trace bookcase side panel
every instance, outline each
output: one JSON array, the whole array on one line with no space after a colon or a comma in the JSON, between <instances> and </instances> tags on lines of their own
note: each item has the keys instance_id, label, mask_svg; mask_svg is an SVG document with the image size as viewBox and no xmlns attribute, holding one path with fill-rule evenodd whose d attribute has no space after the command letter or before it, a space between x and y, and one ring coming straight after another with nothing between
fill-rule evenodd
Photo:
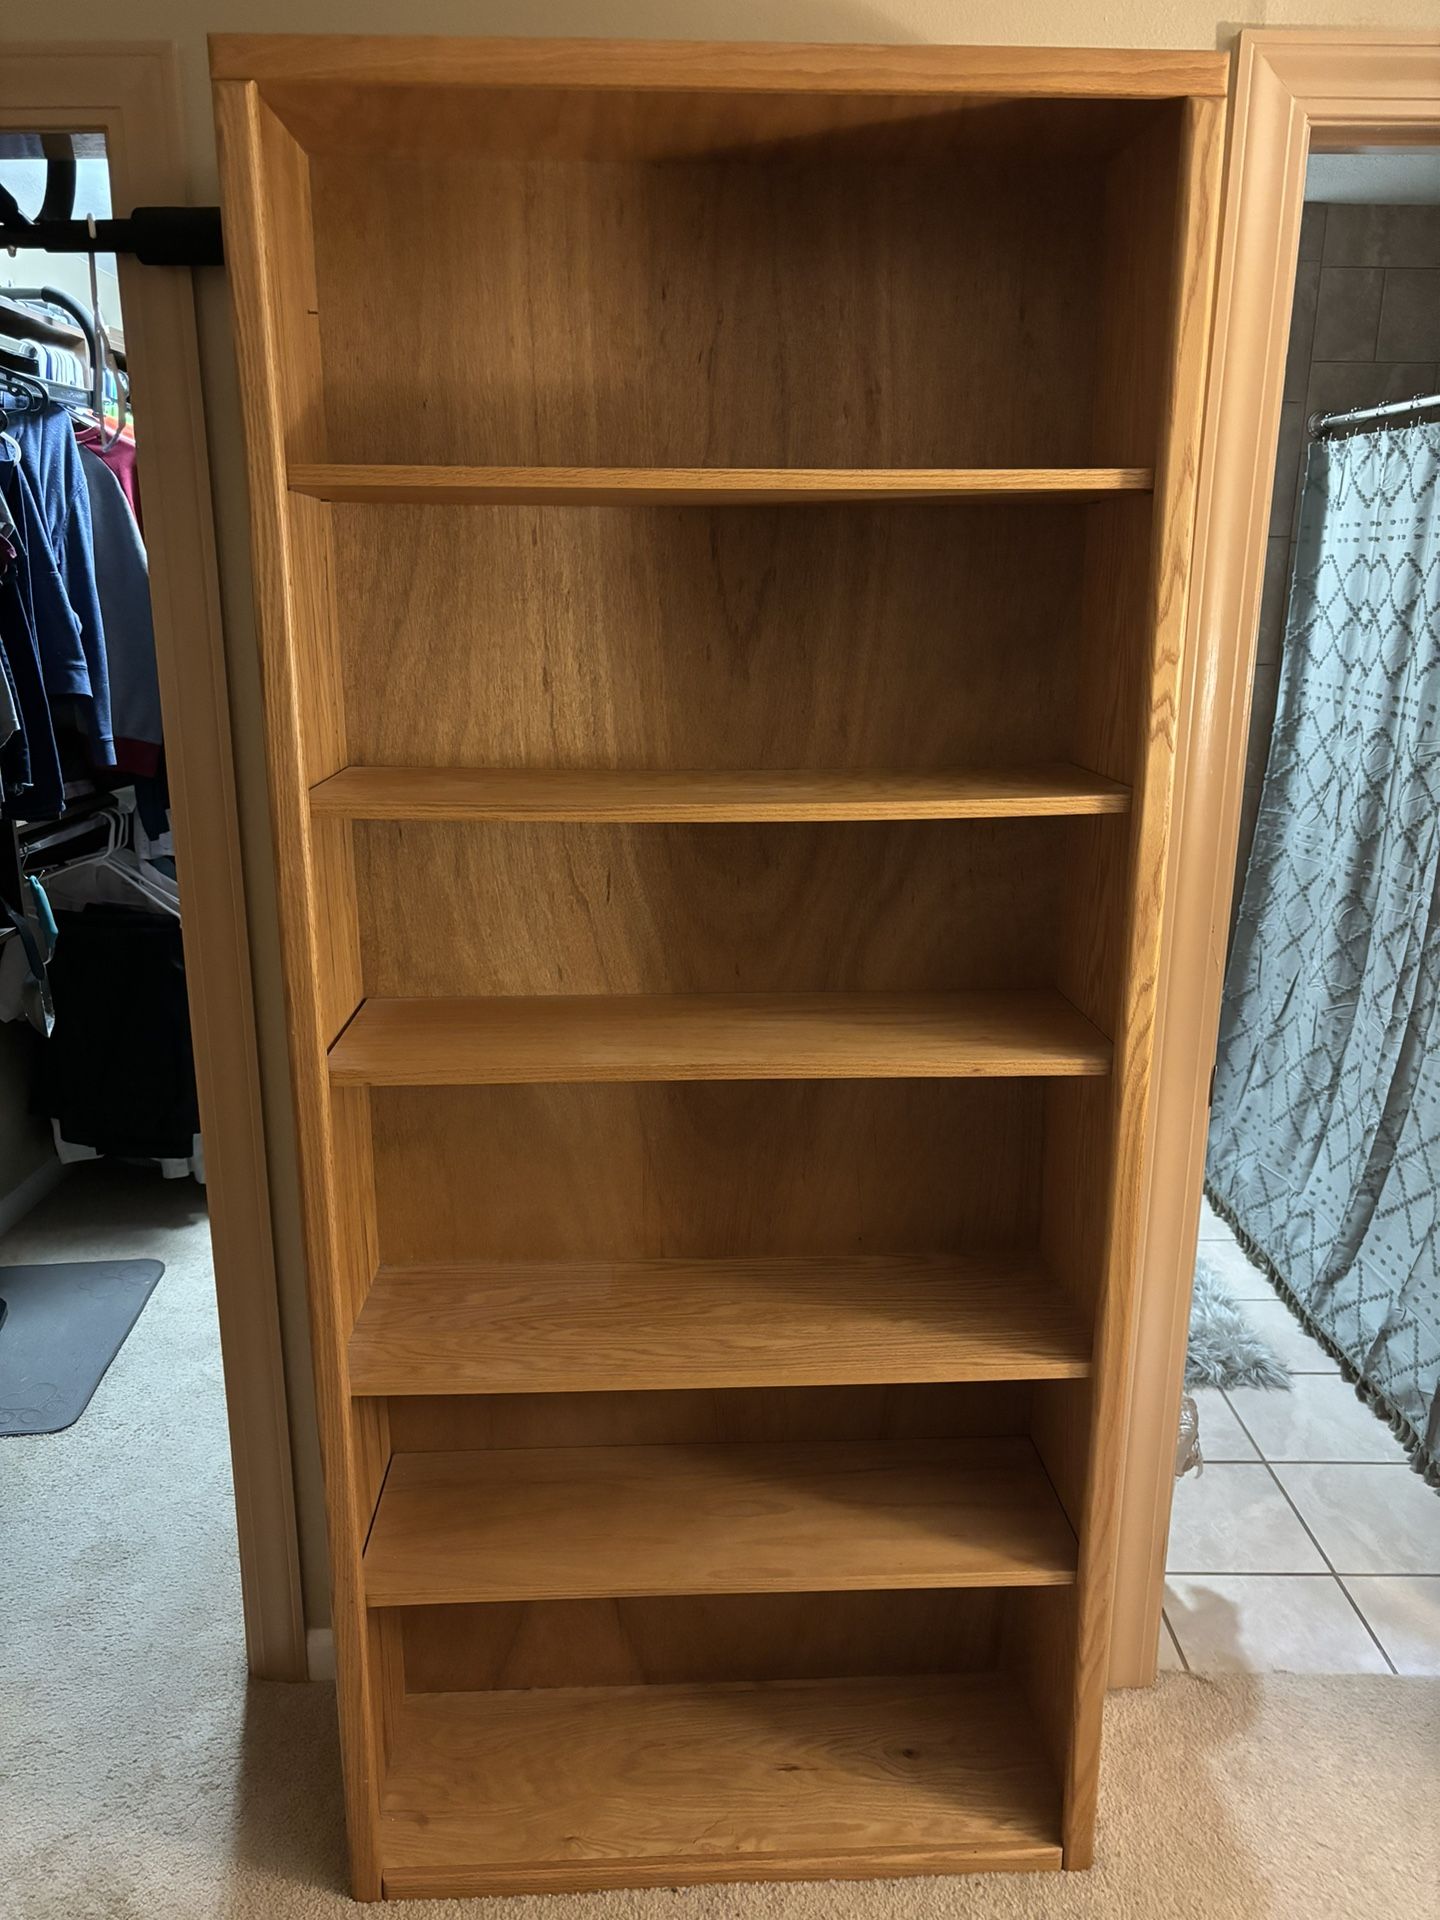
<instances>
[{"instance_id":1,"label":"bookcase side panel","mask_svg":"<svg viewBox=\"0 0 1440 1920\"><path fill-rule=\"evenodd\" d=\"M225 82L215 88L227 242L244 411L269 781L290 1043L290 1064L322 1458L325 1472L342 1749L353 1888L358 1898L378 1898L381 1888L378 1836L381 1759L371 1643L361 1584L360 1553L387 1447L383 1406L351 1408L343 1347L369 1274L371 1197L364 1167L350 1152L356 1102L336 1114L326 1071L327 1042L361 997L349 833L330 822L318 837L311 831L308 786L345 763L345 745L334 641L333 587L325 507L289 496L285 476L289 457L324 452L325 441L315 328L307 159L249 82Z\"/></svg>"},{"instance_id":2,"label":"bookcase side panel","mask_svg":"<svg viewBox=\"0 0 1440 1920\"><path fill-rule=\"evenodd\" d=\"M1119 590L1092 621L1102 658L1089 657L1093 683L1101 690L1085 721L1095 750L1111 768L1126 765L1135 800L1121 859L1119 836L1097 836L1096 867L1076 877L1072 982L1061 980L1083 1010L1105 1021L1116 1047L1113 1073L1102 1089L1050 1089L1045 1216L1048 1251L1070 1265L1072 1285L1091 1294L1095 1312L1095 1367L1092 1382L1068 1384L1047 1400L1048 1425L1036 1429L1042 1456L1065 1452L1086 1460L1076 1594L1074 1722L1066 1778L1065 1857L1068 1867L1088 1866L1092 1856L1140 1232L1139 1203L1149 1122L1151 1064L1163 879L1175 753L1175 710L1194 518L1198 439L1203 405L1220 170L1223 105L1211 101L1183 101L1116 165L1113 220L1123 221L1128 239L1115 247L1107 333L1118 344L1117 377L1104 400L1118 444L1133 444L1135 434L1154 432L1157 477L1148 541L1117 515L1097 528L1097 561L1101 573L1114 574L1114 557L1128 551ZM1128 384L1118 376L1122 364L1159 370ZM1120 678L1099 679L1099 668L1113 664ZM1142 344L1158 332L1165 350Z\"/></svg>"}]
</instances>

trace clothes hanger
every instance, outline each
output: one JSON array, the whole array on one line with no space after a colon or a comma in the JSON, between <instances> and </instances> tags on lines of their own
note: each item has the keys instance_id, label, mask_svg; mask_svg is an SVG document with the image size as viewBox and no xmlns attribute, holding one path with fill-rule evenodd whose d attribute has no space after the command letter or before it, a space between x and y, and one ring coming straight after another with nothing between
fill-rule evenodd
<instances>
[{"instance_id":1,"label":"clothes hanger","mask_svg":"<svg viewBox=\"0 0 1440 1920\"><path fill-rule=\"evenodd\" d=\"M50 402L51 395L43 380L35 373L33 363L0 347L0 414L37 412Z\"/></svg>"},{"instance_id":2,"label":"clothes hanger","mask_svg":"<svg viewBox=\"0 0 1440 1920\"><path fill-rule=\"evenodd\" d=\"M104 382L98 342L91 316L80 303L59 289L46 286L22 287L6 286L0 290L11 301L43 303L68 315L73 319L84 341L90 375L89 387L85 391L57 383L43 383L47 400L52 399L72 409L78 406L90 409L103 424Z\"/></svg>"}]
</instances>

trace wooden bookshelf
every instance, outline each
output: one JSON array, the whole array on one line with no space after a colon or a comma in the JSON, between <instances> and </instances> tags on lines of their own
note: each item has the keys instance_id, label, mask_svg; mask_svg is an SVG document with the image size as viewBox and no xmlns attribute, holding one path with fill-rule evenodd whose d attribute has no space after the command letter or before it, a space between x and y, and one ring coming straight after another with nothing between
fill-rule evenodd
<instances>
[{"instance_id":1,"label":"wooden bookshelf","mask_svg":"<svg viewBox=\"0 0 1440 1920\"><path fill-rule=\"evenodd\" d=\"M1072 1584L1075 1538L1032 1447L1025 1440L973 1442L827 1442L818 1444L536 1448L505 1451L396 1454L391 1464L365 1553L366 1597L373 1608L674 1594L723 1594Z\"/></svg>"},{"instance_id":2,"label":"wooden bookshelf","mask_svg":"<svg viewBox=\"0 0 1440 1920\"><path fill-rule=\"evenodd\" d=\"M322 1454L352 1889L361 1899L1088 1865L1092 1855L1157 972L1227 64L1214 54L278 37L214 43L226 230L246 420L266 729Z\"/></svg>"},{"instance_id":3,"label":"wooden bookshelf","mask_svg":"<svg viewBox=\"0 0 1440 1920\"><path fill-rule=\"evenodd\" d=\"M492 505L548 504L573 505L768 505L910 500L955 503L1003 498L1013 500L1076 499L1151 489L1153 472L1136 468L1055 469L1037 468L991 468L912 470L801 468L629 468L381 466L302 463L290 468L289 483L294 492L332 503Z\"/></svg>"},{"instance_id":4,"label":"wooden bookshelf","mask_svg":"<svg viewBox=\"0 0 1440 1920\"><path fill-rule=\"evenodd\" d=\"M319 783L310 793L314 813L352 820L655 823L734 823L1037 818L1103 815L1127 811L1130 796L1121 784L1063 763L1036 767L954 770L931 774L831 771L663 770L349 767Z\"/></svg>"},{"instance_id":5,"label":"wooden bookshelf","mask_svg":"<svg viewBox=\"0 0 1440 1920\"><path fill-rule=\"evenodd\" d=\"M506 996L484 999L366 999L329 1052L331 1080L338 1086L488 1085L533 1082L1056 1076L1105 1074L1110 1060L1109 1042L1058 993L970 992L940 995L918 994Z\"/></svg>"},{"instance_id":6,"label":"wooden bookshelf","mask_svg":"<svg viewBox=\"0 0 1440 1920\"><path fill-rule=\"evenodd\" d=\"M596 1262L496 1263L455 1268L382 1268L376 1275L348 1345L351 1389L358 1394L536 1393L877 1383L1084 1378L1090 1366L1086 1327L1064 1291L1044 1274L1034 1256L995 1252L972 1255Z\"/></svg>"}]
</instances>

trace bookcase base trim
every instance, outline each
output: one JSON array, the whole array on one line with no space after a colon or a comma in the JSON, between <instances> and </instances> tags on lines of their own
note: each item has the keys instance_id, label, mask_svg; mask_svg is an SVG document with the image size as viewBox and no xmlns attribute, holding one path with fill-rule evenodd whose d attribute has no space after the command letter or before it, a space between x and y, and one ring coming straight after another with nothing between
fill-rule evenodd
<instances>
[{"instance_id":1,"label":"bookcase base trim","mask_svg":"<svg viewBox=\"0 0 1440 1920\"><path fill-rule=\"evenodd\" d=\"M852 1856L822 1855L736 1856L699 1864L683 1858L603 1862L579 1868L561 1864L512 1870L504 1866L384 1873L382 1882L385 1899L498 1897L534 1893L561 1893L711 1884L862 1880L1017 1872L1056 1872L1064 1865L1059 1842L1026 1846L986 1846L930 1852L858 1853Z\"/></svg>"}]
</instances>

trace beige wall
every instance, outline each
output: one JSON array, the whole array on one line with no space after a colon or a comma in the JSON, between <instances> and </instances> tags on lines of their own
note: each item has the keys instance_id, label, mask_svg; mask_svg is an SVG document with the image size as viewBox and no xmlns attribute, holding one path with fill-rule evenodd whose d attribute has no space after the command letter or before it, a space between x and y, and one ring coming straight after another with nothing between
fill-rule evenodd
<instances>
[{"instance_id":1,"label":"beige wall","mask_svg":"<svg viewBox=\"0 0 1440 1920\"><path fill-rule=\"evenodd\" d=\"M44 8L18 4L7 13L11 36L109 40L121 37L173 41L179 49L195 198L212 200L217 192L204 39L209 31L529 34L643 37L1194 47L1228 46L1236 22L1197 0L1107 0L1104 5L1062 0L861 0L404 0L350 0L342 7L316 0L125 0L53 0ZM269 1117L283 1312L291 1387L307 1613L313 1625L326 1620L323 1528L310 1392L293 1162L258 720L258 682L253 655L241 448L223 281L217 273L200 276L199 302L241 790L242 832L250 875L255 966ZM1435 0L1258 0L1247 9L1251 25L1433 26Z\"/></svg>"}]
</instances>

